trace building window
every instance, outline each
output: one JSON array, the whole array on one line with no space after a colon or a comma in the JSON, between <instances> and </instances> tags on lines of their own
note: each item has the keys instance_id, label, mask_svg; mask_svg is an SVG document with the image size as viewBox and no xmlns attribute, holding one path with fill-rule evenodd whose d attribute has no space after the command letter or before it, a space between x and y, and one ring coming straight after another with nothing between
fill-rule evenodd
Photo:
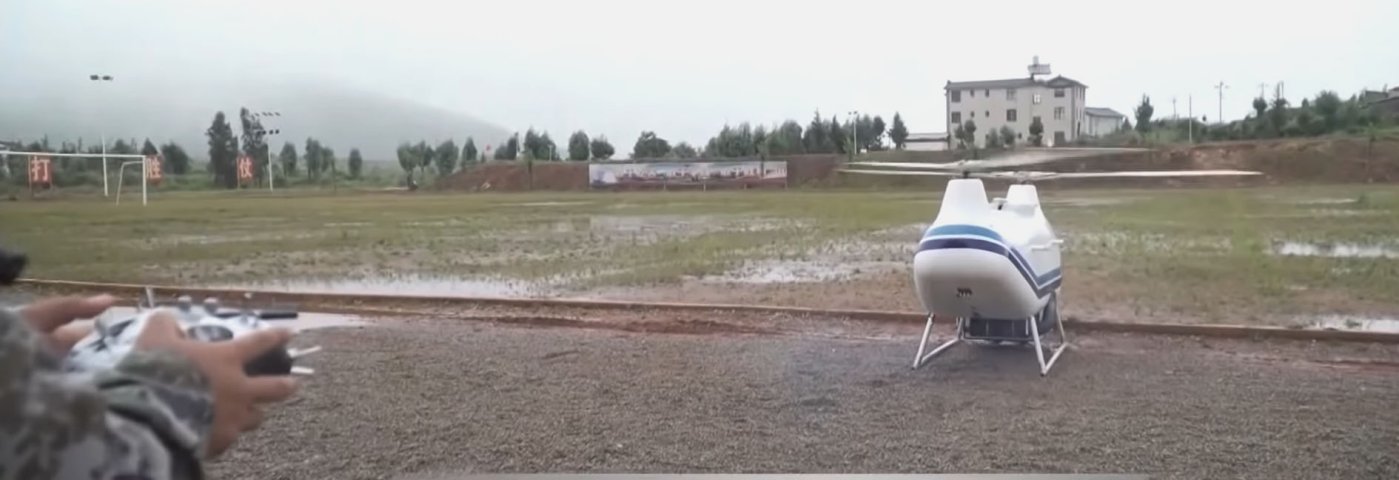
<instances>
[{"instance_id":1,"label":"building window","mask_svg":"<svg viewBox=\"0 0 1399 480\"><path fill-rule=\"evenodd\" d=\"M1018 117L1017 114L1017 110L1013 109L1008 109L1006 112L1006 118L1007 122L1016 122Z\"/></svg>"},{"instance_id":2,"label":"building window","mask_svg":"<svg viewBox=\"0 0 1399 480\"><path fill-rule=\"evenodd\" d=\"M970 118L975 118L975 113L976 112L972 111L970 113Z\"/></svg>"},{"instance_id":3,"label":"building window","mask_svg":"<svg viewBox=\"0 0 1399 480\"><path fill-rule=\"evenodd\" d=\"M1054 96L1057 98L1061 98L1064 97L1064 89L1062 88L1056 88L1054 92Z\"/></svg>"},{"instance_id":4,"label":"building window","mask_svg":"<svg viewBox=\"0 0 1399 480\"><path fill-rule=\"evenodd\" d=\"M1062 120L1064 115L1064 107L1055 107L1054 114L1054 120Z\"/></svg>"},{"instance_id":5,"label":"building window","mask_svg":"<svg viewBox=\"0 0 1399 480\"><path fill-rule=\"evenodd\" d=\"M989 89L985 89L984 91L984 95L988 98L990 97L990 91Z\"/></svg>"},{"instance_id":6,"label":"building window","mask_svg":"<svg viewBox=\"0 0 1399 480\"><path fill-rule=\"evenodd\" d=\"M951 115L951 120L952 124L960 124L961 122L961 112L952 112Z\"/></svg>"},{"instance_id":7,"label":"building window","mask_svg":"<svg viewBox=\"0 0 1399 480\"><path fill-rule=\"evenodd\" d=\"M1034 122L1041 122L1042 124L1042 120L1040 116L1034 116L1032 120L1032 124Z\"/></svg>"},{"instance_id":8,"label":"building window","mask_svg":"<svg viewBox=\"0 0 1399 480\"><path fill-rule=\"evenodd\" d=\"M1041 95L1037 93L1033 95L1032 103L1036 104L1040 104L1041 102Z\"/></svg>"},{"instance_id":9,"label":"building window","mask_svg":"<svg viewBox=\"0 0 1399 480\"><path fill-rule=\"evenodd\" d=\"M961 90L952 90L950 93L952 103L953 102L960 102L961 98Z\"/></svg>"},{"instance_id":10,"label":"building window","mask_svg":"<svg viewBox=\"0 0 1399 480\"><path fill-rule=\"evenodd\" d=\"M989 112L990 111L986 111L985 110L984 115L986 118L990 118L991 116Z\"/></svg>"},{"instance_id":11,"label":"building window","mask_svg":"<svg viewBox=\"0 0 1399 480\"><path fill-rule=\"evenodd\" d=\"M1006 92L1006 100L1011 101L1015 101L1016 99L1016 90L1014 89L1007 89Z\"/></svg>"}]
</instances>

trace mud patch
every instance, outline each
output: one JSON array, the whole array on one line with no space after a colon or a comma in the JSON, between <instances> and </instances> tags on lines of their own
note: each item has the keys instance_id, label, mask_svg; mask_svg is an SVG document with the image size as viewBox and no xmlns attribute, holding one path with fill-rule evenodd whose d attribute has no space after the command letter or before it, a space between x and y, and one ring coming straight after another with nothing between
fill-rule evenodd
<instances>
[{"instance_id":1,"label":"mud patch","mask_svg":"<svg viewBox=\"0 0 1399 480\"><path fill-rule=\"evenodd\" d=\"M1327 243L1317 244L1298 242L1274 242L1272 249L1272 254L1284 256L1308 256L1342 258L1399 258L1399 250L1387 246L1372 244L1338 243Z\"/></svg>"}]
</instances>

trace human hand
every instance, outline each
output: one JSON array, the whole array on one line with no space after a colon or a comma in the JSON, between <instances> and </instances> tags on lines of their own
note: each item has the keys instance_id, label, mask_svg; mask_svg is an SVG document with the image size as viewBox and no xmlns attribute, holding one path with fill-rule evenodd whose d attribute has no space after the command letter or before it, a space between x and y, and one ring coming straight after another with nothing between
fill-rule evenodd
<instances>
[{"instance_id":1,"label":"human hand","mask_svg":"<svg viewBox=\"0 0 1399 480\"><path fill-rule=\"evenodd\" d=\"M67 354L75 344L94 330L92 324L72 324L75 320L96 317L115 305L117 298L106 294L89 297L68 296L47 298L27 305L19 311L19 315L32 328L37 331L44 340L61 354Z\"/></svg>"},{"instance_id":2,"label":"human hand","mask_svg":"<svg viewBox=\"0 0 1399 480\"><path fill-rule=\"evenodd\" d=\"M240 434L257 428L265 417L262 408L266 404L285 400L295 392L297 385L291 376L268 376L248 377L244 371L244 365L270 349L284 346L291 339L292 331L282 328L262 330L227 341L207 342L187 339L176 318L171 313L161 312L151 316L136 342L136 350L171 350L189 359L205 376L210 386L214 407L213 423L210 428L206 455L211 458L220 455L233 445Z\"/></svg>"}]
</instances>

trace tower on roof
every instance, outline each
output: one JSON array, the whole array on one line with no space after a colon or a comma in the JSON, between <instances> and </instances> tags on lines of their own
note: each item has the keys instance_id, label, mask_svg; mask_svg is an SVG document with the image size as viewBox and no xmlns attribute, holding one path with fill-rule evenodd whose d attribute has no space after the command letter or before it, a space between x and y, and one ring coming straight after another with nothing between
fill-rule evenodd
<instances>
[{"instance_id":1,"label":"tower on roof","mask_svg":"<svg viewBox=\"0 0 1399 480\"><path fill-rule=\"evenodd\" d=\"M1035 55L1032 60L1032 64L1028 66L1029 77L1033 80L1036 75L1051 75L1050 64L1041 64L1037 55Z\"/></svg>"}]
</instances>

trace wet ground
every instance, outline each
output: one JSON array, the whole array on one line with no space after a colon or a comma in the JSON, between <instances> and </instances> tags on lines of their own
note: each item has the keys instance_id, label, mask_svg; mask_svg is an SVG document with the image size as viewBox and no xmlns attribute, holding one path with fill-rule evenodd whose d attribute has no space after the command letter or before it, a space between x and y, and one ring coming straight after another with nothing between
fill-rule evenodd
<instances>
[{"instance_id":1,"label":"wet ground","mask_svg":"<svg viewBox=\"0 0 1399 480\"><path fill-rule=\"evenodd\" d=\"M938 210L938 192L786 192L359 196L277 202L261 199L190 198L148 207L165 222L153 229L146 215L95 215L60 203L0 211L7 223L23 227L7 232L16 245L35 253L35 277L64 279L248 288L287 291L495 297L543 297L767 304L824 308L919 310L911 285L910 261L918 239ZM1330 321L1331 316L1367 319L1399 319L1399 201L1399 191L1387 186L1303 187L1244 189L1061 190L1040 186L1046 211L1063 243L1065 314L1091 320L1190 323L1264 324L1300 328L1373 328L1386 322ZM208 212L218 212L219 228L210 229Z\"/></svg>"},{"instance_id":2,"label":"wet ground","mask_svg":"<svg viewBox=\"0 0 1399 480\"><path fill-rule=\"evenodd\" d=\"M1030 350L960 345L921 370L909 370L919 325L808 320L785 317L646 312L572 312L497 309L443 314L432 318L374 319L370 328L307 331L296 341L326 348L306 362L317 371L291 403L272 410L265 424L210 467L214 478L313 479L380 478L455 478L474 473L581 472L671 473L946 472L1150 473L1153 478L1393 478L1399 475L1399 412L1399 348L1374 345L1244 341L1104 334L1080 335L1047 378L1039 375ZM572 321L598 328L557 328Z\"/></svg>"}]
</instances>

